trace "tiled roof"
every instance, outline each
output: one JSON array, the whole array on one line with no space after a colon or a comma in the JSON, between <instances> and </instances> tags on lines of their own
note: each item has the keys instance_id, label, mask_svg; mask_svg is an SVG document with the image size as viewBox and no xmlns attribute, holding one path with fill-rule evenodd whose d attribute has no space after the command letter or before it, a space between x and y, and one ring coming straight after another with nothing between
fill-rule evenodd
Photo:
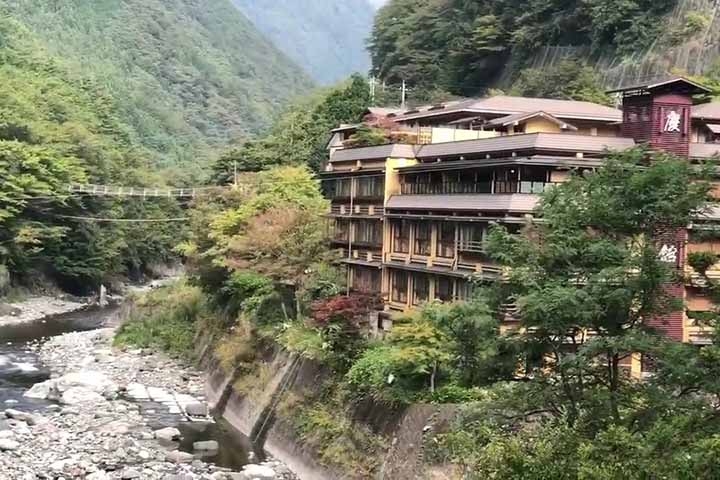
<instances>
[{"instance_id":1,"label":"tiled roof","mask_svg":"<svg viewBox=\"0 0 720 480\"><path fill-rule=\"evenodd\" d=\"M621 150L632 148L635 144L633 139L621 137L609 137L555 133L534 133L530 134L520 134L465 141L422 145L417 154L417 158L438 158L442 157L507 151L540 150L566 152L602 153L607 150Z\"/></svg>"},{"instance_id":2,"label":"tiled roof","mask_svg":"<svg viewBox=\"0 0 720 480\"><path fill-rule=\"evenodd\" d=\"M529 213L533 211L539 200L538 195L526 194L470 194L466 195L393 195L388 201L385 209L411 210L450 210L454 211L463 210L488 211L509 211L523 213Z\"/></svg>"},{"instance_id":3,"label":"tiled roof","mask_svg":"<svg viewBox=\"0 0 720 480\"><path fill-rule=\"evenodd\" d=\"M445 161L441 162L431 161L418 163L414 165L397 168L397 170L402 173L460 170L469 169L480 167L486 167L510 165L547 165L559 167L570 167L593 168L601 166L603 162L603 158L577 158L573 156L560 156L533 155L529 156L501 157L487 159L483 158L479 159Z\"/></svg>"},{"instance_id":4,"label":"tiled roof","mask_svg":"<svg viewBox=\"0 0 720 480\"><path fill-rule=\"evenodd\" d=\"M617 109L594 103L578 101L506 96L496 96L480 99L473 99L446 105L440 109L431 109L396 117L396 121L404 121L457 112L480 113L503 115L508 115L541 111L546 112L558 118L575 119L586 119L613 122L622 121L622 112Z\"/></svg>"},{"instance_id":5,"label":"tiled roof","mask_svg":"<svg viewBox=\"0 0 720 480\"><path fill-rule=\"evenodd\" d=\"M352 161L359 160L364 160L385 159L390 157L395 158L415 158L415 148L413 145L401 144L385 144L387 145L341 149L334 152L330 159L330 162Z\"/></svg>"},{"instance_id":6,"label":"tiled roof","mask_svg":"<svg viewBox=\"0 0 720 480\"><path fill-rule=\"evenodd\" d=\"M710 158L716 155L720 155L720 144L708 143L690 143L689 154L690 158Z\"/></svg>"},{"instance_id":7,"label":"tiled roof","mask_svg":"<svg viewBox=\"0 0 720 480\"><path fill-rule=\"evenodd\" d=\"M706 126L709 130L715 134L720 134L720 124L706 124Z\"/></svg>"},{"instance_id":8,"label":"tiled roof","mask_svg":"<svg viewBox=\"0 0 720 480\"><path fill-rule=\"evenodd\" d=\"M542 111L536 111L538 112L524 113L520 113L506 116L494 119L487 122L486 126L508 126L526 121L533 118L541 117L552 122L565 129L573 130L577 130L577 128L570 124L559 119L552 115Z\"/></svg>"}]
</instances>

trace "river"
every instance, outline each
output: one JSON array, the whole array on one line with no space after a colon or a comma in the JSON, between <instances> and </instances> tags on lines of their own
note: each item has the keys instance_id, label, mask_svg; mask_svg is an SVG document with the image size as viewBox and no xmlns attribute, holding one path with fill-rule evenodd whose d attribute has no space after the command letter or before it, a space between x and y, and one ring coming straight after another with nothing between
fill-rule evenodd
<instances>
[{"instance_id":1,"label":"river","mask_svg":"<svg viewBox=\"0 0 720 480\"><path fill-rule=\"evenodd\" d=\"M33 322L0 326L0 412L5 408L12 408L24 411L34 411L41 415L50 410L59 408L52 401L31 399L22 395L34 384L51 378L50 368L42 363L39 352L40 346L50 338L70 332L89 331L117 324L118 307L110 307L105 309L92 308L85 310L56 316ZM166 405L150 401L134 401L145 424L153 430L171 426L177 428L182 432L182 439L173 445L163 445L193 454L205 463L238 471L252 460L264 458L262 452L254 451L250 440L220 419L208 422L189 422L182 414L170 413ZM216 440L219 446L219 450L202 454L193 450L194 442Z\"/></svg>"}]
</instances>

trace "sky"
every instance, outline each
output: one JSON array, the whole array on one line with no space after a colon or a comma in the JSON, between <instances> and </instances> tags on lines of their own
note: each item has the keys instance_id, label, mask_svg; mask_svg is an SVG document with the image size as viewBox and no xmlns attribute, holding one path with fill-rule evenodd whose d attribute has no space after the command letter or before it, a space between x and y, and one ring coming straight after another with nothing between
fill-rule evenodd
<instances>
[{"instance_id":1,"label":"sky","mask_svg":"<svg viewBox=\"0 0 720 480\"><path fill-rule=\"evenodd\" d=\"M388 0L369 0L371 4L372 4L376 7L379 7L383 5Z\"/></svg>"}]
</instances>

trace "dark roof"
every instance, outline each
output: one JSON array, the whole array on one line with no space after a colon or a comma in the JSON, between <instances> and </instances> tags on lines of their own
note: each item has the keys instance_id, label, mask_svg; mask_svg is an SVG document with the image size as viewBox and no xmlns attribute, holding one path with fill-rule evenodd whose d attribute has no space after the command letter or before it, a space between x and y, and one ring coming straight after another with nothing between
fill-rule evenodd
<instances>
[{"instance_id":1,"label":"dark roof","mask_svg":"<svg viewBox=\"0 0 720 480\"><path fill-rule=\"evenodd\" d=\"M603 153L607 150L623 150L634 147L635 143L633 139L622 137L609 137L555 133L533 133L529 134L519 134L464 141L422 145L416 155L417 158L425 158L429 159L445 157L496 152L506 152L532 150L541 150L558 152L585 153Z\"/></svg>"},{"instance_id":2,"label":"dark roof","mask_svg":"<svg viewBox=\"0 0 720 480\"><path fill-rule=\"evenodd\" d=\"M692 118L699 119L703 119L720 120L720 102L712 102L693 106L692 111Z\"/></svg>"},{"instance_id":3,"label":"dark roof","mask_svg":"<svg viewBox=\"0 0 720 480\"><path fill-rule=\"evenodd\" d=\"M666 76L660 78L656 77L634 84L621 87L608 91L608 93L647 91L652 91L662 89L667 89L672 86L674 88L680 87L684 91L692 93L703 93L710 92L710 89L696 82L680 76Z\"/></svg>"},{"instance_id":4,"label":"dark roof","mask_svg":"<svg viewBox=\"0 0 720 480\"><path fill-rule=\"evenodd\" d=\"M524 122L533 118L541 117L554 123L563 129L567 129L577 131L577 127L563 121L552 115L542 111L535 111L537 112L515 114L502 117L491 120L486 123L487 126L509 126Z\"/></svg>"},{"instance_id":5,"label":"dark roof","mask_svg":"<svg viewBox=\"0 0 720 480\"><path fill-rule=\"evenodd\" d=\"M490 167L504 165L548 165L561 167L565 166L569 168L578 167L594 168L602 165L603 161L601 158L577 158L573 156L564 157L560 156L554 156L535 155L531 156L506 157L486 159L478 159L420 163L410 166L397 168L397 170L402 173L426 172L439 170L441 171L460 170L481 167Z\"/></svg>"},{"instance_id":6,"label":"dark roof","mask_svg":"<svg viewBox=\"0 0 720 480\"><path fill-rule=\"evenodd\" d=\"M394 120L400 122L429 117L457 113L467 113L475 115L484 113L502 116L523 113L542 111L559 118L593 120L615 122L622 120L622 111L613 108L590 102L541 98L519 97L501 95L492 97L473 99L446 104L442 109L425 110L398 116Z\"/></svg>"},{"instance_id":7,"label":"dark roof","mask_svg":"<svg viewBox=\"0 0 720 480\"><path fill-rule=\"evenodd\" d=\"M415 158L415 148L413 145L401 144L387 144L378 146L350 148L340 149L334 152L330 158L330 162L335 162L361 160L385 159L390 157L395 158Z\"/></svg>"},{"instance_id":8,"label":"dark roof","mask_svg":"<svg viewBox=\"0 0 720 480\"><path fill-rule=\"evenodd\" d=\"M720 124L708 124L710 123L704 125L713 133L716 134L720 134Z\"/></svg>"},{"instance_id":9,"label":"dark roof","mask_svg":"<svg viewBox=\"0 0 720 480\"><path fill-rule=\"evenodd\" d=\"M452 195L397 195L391 196L386 205L386 209L409 210L450 210L454 211L463 210L488 211L509 211L523 213L529 213L533 211L539 200L538 195L525 194L454 194Z\"/></svg>"}]
</instances>

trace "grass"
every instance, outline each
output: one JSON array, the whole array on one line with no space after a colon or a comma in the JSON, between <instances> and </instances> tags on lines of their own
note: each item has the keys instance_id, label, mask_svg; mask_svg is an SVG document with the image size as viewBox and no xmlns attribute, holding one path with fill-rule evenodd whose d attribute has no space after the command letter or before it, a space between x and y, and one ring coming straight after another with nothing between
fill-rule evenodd
<instances>
[{"instance_id":1,"label":"grass","mask_svg":"<svg viewBox=\"0 0 720 480\"><path fill-rule=\"evenodd\" d=\"M119 328L114 340L116 346L132 346L144 348L157 348L175 356L191 359L194 353L194 342L196 330L196 321L203 315L205 307L204 296L198 288L190 286L181 281L173 285L152 291L138 298L128 320Z\"/></svg>"}]
</instances>

